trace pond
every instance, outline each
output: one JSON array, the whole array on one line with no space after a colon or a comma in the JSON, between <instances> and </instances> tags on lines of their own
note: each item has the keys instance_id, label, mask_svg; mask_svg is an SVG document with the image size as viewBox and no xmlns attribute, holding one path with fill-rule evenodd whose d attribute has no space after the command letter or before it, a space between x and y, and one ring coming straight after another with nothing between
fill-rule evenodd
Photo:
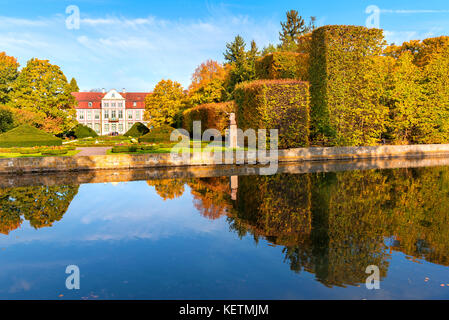
<instances>
[{"instance_id":1,"label":"pond","mask_svg":"<svg viewBox=\"0 0 449 320\"><path fill-rule=\"evenodd\" d=\"M1 177L0 200L0 299L449 299L449 166L385 169L324 171L315 169L305 173L287 166L280 175L260 176L237 170L200 176L176 174L142 181L149 174L116 174L101 178L56 175ZM80 269L80 290L66 289L66 268L71 264ZM365 284L369 275L366 271L367 266L376 266L380 274L380 290L368 290Z\"/></svg>"}]
</instances>

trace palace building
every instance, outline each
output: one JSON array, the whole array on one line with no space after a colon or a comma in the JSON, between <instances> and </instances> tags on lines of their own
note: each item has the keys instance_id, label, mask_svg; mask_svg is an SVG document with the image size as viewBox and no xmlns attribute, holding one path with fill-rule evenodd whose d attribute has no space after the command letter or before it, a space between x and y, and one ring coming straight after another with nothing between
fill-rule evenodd
<instances>
[{"instance_id":1,"label":"palace building","mask_svg":"<svg viewBox=\"0 0 449 320\"><path fill-rule=\"evenodd\" d=\"M149 93L126 92L124 88L122 92L113 89L108 92L104 90L101 92L76 92L72 93L78 103L76 107L76 116L79 123L87 126L93 129L100 135L119 134L123 134L133 126L137 122L148 124L143 120L145 107L145 98Z\"/></svg>"}]
</instances>

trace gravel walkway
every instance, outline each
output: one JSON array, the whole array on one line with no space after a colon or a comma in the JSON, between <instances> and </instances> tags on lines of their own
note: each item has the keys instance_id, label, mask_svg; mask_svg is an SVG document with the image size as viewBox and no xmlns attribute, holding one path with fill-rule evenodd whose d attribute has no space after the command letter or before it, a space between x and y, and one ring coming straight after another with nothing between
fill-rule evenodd
<instances>
[{"instance_id":1,"label":"gravel walkway","mask_svg":"<svg viewBox=\"0 0 449 320\"><path fill-rule=\"evenodd\" d=\"M106 155L107 150L112 149L112 147L78 147L77 150L82 150L75 156L85 156L102 155Z\"/></svg>"}]
</instances>

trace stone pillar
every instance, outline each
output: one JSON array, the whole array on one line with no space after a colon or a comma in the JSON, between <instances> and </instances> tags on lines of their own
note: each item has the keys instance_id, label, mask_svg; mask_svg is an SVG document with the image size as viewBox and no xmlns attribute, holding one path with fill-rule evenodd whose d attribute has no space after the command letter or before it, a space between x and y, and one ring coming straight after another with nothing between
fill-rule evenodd
<instances>
[{"instance_id":1,"label":"stone pillar","mask_svg":"<svg viewBox=\"0 0 449 320\"><path fill-rule=\"evenodd\" d=\"M237 148L237 126L235 118L235 113L230 113L230 127L229 134L230 148Z\"/></svg>"},{"instance_id":2,"label":"stone pillar","mask_svg":"<svg viewBox=\"0 0 449 320\"><path fill-rule=\"evenodd\" d=\"M230 177L231 193L231 199L235 201L236 200L237 200L238 182L238 176L232 176Z\"/></svg>"}]
</instances>

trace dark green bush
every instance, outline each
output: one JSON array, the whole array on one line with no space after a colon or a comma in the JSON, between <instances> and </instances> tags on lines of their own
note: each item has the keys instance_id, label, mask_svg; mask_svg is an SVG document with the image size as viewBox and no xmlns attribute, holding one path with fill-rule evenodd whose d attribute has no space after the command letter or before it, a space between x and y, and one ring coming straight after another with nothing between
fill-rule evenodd
<instances>
[{"instance_id":1,"label":"dark green bush","mask_svg":"<svg viewBox=\"0 0 449 320\"><path fill-rule=\"evenodd\" d=\"M58 146L62 145L62 140L50 134L28 125L22 125L0 135L0 147L23 147L46 146Z\"/></svg>"},{"instance_id":2,"label":"dark green bush","mask_svg":"<svg viewBox=\"0 0 449 320\"><path fill-rule=\"evenodd\" d=\"M63 155L68 153L68 150L64 149L43 149L42 151L41 149L41 154L44 155Z\"/></svg>"},{"instance_id":3,"label":"dark green bush","mask_svg":"<svg viewBox=\"0 0 449 320\"><path fill-rule=\"evenodd\" d=\"M135 137L137 138L142 136L146 134L150 131L145 125L139 122L136 122L124 135L124 136L131 137Z\"/></svg>"},{"instance_id":4,"label":"dark green bush","mask_svg":"<svg viewBox=\"0 0 449 320\"><path fill-rule=\"evenodd\" d=\"M88 127L81 124L78 124L72 129L73 135L75 138L79 139L91 137L98 137L98 135L93 129Z\"/></svg>"},{"instance_id":5,"label":"dark green bush","mask_svg":"<svg viewBox=\"0 0 449 320\"><path fill-rule=\"evenodd\" d=\"M160 127L151 129L147 134L143 136L138 139L139 142L155 143L164 142L170 142L170 138L171 134L175 129L173 127L167 126L166 125Z\"/></svg>"},{"instance_id":6,"label":"dark green bush","mask_svg":"<svg viewBox=\"0 0 449 320\"><path fill-rule=\"evenodd\" d=\"M260 80L256 81L243 83L236 87L235 93L237 108L236 118L238 127L243 130L252 129L279 129L279 148L287 148L304 147L309 145L309 87L308 83L294 80Z\"/></svg>"}]
</instances>

